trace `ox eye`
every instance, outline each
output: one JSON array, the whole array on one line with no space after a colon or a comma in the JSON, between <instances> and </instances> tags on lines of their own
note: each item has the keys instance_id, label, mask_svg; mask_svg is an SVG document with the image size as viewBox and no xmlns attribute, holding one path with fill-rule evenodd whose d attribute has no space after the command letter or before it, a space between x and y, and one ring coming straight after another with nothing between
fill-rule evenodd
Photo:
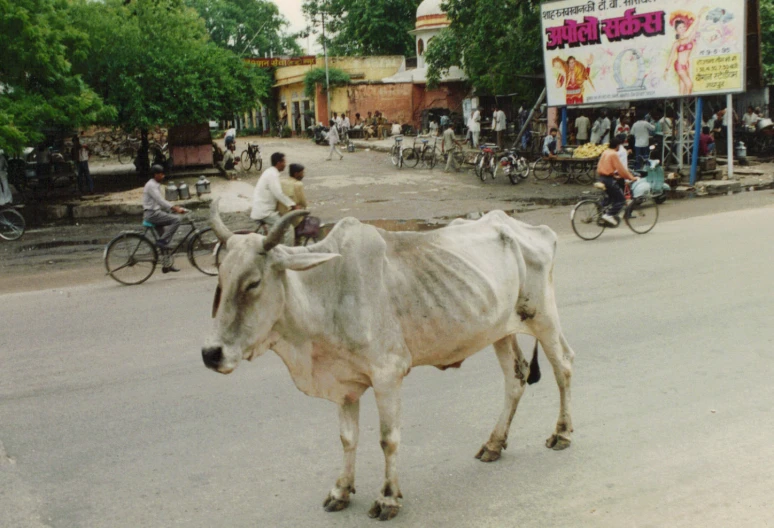
<instances>
[{"instance_id":1,"label":"ox eye","mask_svg":"<svg viewBox=\"0 0 774 528\"><path fill-rule=\"evenodd\" d=\"M249 283L245 289L245 291L248 291L256 289L260 285L260 281L261 280Z\"/></svg>"}]
</instances>

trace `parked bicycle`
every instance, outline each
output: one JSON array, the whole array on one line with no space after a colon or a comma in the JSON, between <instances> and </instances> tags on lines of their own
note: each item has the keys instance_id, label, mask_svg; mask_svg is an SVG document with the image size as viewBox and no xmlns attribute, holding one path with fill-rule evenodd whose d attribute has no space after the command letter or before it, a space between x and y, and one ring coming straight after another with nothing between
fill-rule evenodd
<instances>
[{"instance_id":1,"label":"parked bicycle","mask_svg":"<svg viewBox=\"0 0 774 528\"><path fill-rule=\"evenodd\" d=\"M402 154L404 164L409 167L414 168L421 162L423 166L432 170L437 162L437 148L436 148L438 137L434 137L432 146L430 146L430 138L416 137L413 146L405 149ZM417 149L417 140L421 142L421 146Z\"/></svg>"},{"instance_id":2,"label":"parked bicycle","mask_svg":"<svg viewBox=\"0 0 774 528\"><path fill-rule=\"evenodd\" d=\"M400 169L403 167L404 162L404 158L403 154L405 149L404 150L403 141L404 137L402 135L394 136L394 144L390 150L390 159L392 163Z\"/></svg>"},{"instance_id":3,"label":"parked bicycle","mask_svg":"<svg viewBox=\"0 0 774 528\"><path fill-rule=\"evenodd\" d=\"M243 171L247 172L254 166L259 173L262 168L262 159L260 145L257 143L248 143L247 149L241 153L241 167Z\"/></svg>"},{"instance_id":4,"label":"parked bicycle","mask_svg":"<svg viewBox=\"0 0 774 528\"><path fill-rule=\"evenodd\" d=\"M600 237L606 228L615 228L621 225L620 217L616 217L618 224L614 226L610 225L601 218L610 211L612 205L607 203L607 195L603 194L597 199L587 199L578 203L571 212L571 223L574 233L584 240L594 240ZM627 204L624 209L623 219L630 229L636 234L645 234L651 231L655 226L659 217L658 204L650 193L640 197L632 198L631 189L627 180L625 184L624 193ZM603 183L597 182L594 187L604 191L605 187Z\"/></svg>"},{"instance_id":5,"label":"parked bicycle","mask_svg":"<svg viewBox=\"0 0 774 528\"><path fill-rule=\"evenodd\" d=\"M108 275L118 282L127 285L134 285L143 283L152 275L160 259L168 266L173 265L174 255L184 249L191 264L201 272L207 275L217 275L216 251L219 243L218 238L210 227L197 228L190 216L186 215L181 223L181 229L190 228L174 247L163 250L156 248L159 234L155 225L145 220L142 223L144 232L125 232L118 235L107 244L104 251L103 258Z\"/></svg>"},{"instance_id":6,"label":"parked bicycle","mask_svg":"<svg viewBox=\"0 0 774 528\"><path fill-rule=\"evenodd\" d=\"M494 179L497 165L497 155L496 155L498 148L496 144L490 143L486 143L479 146L480 150L475 159L474 164L474 168L476 173L482 181L486 181L487 174L491 175L491 178Z\"/></svg>"},{"instance_id":7,"label":"parked bicycle","mask_svg":"<svg viewBox=\"0 0 774 528\"><path fill-rule=\"evenodd\" d=\"M26 223L23 216L16 210L16 206L10 205L6 205L4 206L0 206L0 238L9 241L13 241L19 239L24 233L26 227Z\"/></svg>"}]
</instances>

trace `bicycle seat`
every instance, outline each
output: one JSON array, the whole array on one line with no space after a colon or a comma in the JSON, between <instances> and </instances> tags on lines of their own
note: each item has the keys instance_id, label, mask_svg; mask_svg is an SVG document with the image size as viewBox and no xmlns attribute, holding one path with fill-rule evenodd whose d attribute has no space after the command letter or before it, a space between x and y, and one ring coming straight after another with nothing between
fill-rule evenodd
<instances>
[{"instance_id":1,"label":"bicycle seat","mask_svg":"<svg viewBox=\"0 0 774 528\"><path fill-rule=\"evenodd\" d=\"M395 136L394 138L396 142L399 142L403 140L403 136Z\"/></svg>"},{"instance_id":2,"label":"bicycle seat","mask_svg":"<svg viewBox=\"0 0 774 528\"><path fill-rule=\"evenodd\" d=\"M142 225L147 228L154 228L157 226L151 222L147 220L143 220Z\"/></svg>"},{"instance_id":3,"label":"bicycle seat","mask_svg":"<svg viewBox=\"0 0 774 528\"><path fill-rule=\"evenodd\" d=\"M426 144L430 141L427 139L421 139L421 141L420 139L421 143Z\"/></svg>"}]
</instances>

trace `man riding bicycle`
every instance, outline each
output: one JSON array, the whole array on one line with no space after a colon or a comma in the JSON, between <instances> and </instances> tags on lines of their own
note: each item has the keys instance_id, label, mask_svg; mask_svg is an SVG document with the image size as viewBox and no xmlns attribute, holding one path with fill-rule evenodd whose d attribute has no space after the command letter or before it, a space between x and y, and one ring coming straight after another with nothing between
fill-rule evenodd
<instances>
[{"instance_id":1,"label":"man riding bicycle","mask_svg":"<svg viewBox=\"0 0 774 528\"><path fill-rule=\"evenodd\" d=\"M629 180L634 181L638 180L621 161L618 152L620 141L618 137L614 137L610 140L609 147L602 154L598 163L597 172L599 176L599 181L604 184L607 197L607 203L610 207L607 213L603 214L601 218L607 223L613 226L618 226L618 221L615 217L625 205L625 198L621 187L618 183L622 180Z\"/></svg>"},{"instance_id":2,"label":"man riding bicycle","mask_svg":"<svg viewBox=\"0 0 774 528\"><path fill-rule=\"evenodd\" d=\"M255 220L260 224L267 224L270 228L277 223L281 217L277 210L277 204L281 203L290 209L298 209L297 204L283 192L280 179L280 174L285 168L286 164L284 153L276 152L271 155L270 161L272 166L265 171L259 179L254 192L252 204L251 218ZM294 246L294 232L291 228L284 231L283 244L289 246Z\"/></svg>"},{"instance_id":3,"label":"man riding bicycle","mask_svg":"<svg viewBox=\"0 0 774 528\"><path fill-rule=\"evenodd\" d=\"M151 168L153 178L146 183L143 193L143 220L153 224L157 229L161 228L161 234L156 244L164 252L168 251L169 244L180 224L180 220L178 216L171 214L167 210L179 214L183 214L187 211L181 207L172 204L165 200L161 193L160 186L165 176L163 166L154 164ZM169 259L165 257L162 273L178 272Z\"/></svg>"}]
</instances>

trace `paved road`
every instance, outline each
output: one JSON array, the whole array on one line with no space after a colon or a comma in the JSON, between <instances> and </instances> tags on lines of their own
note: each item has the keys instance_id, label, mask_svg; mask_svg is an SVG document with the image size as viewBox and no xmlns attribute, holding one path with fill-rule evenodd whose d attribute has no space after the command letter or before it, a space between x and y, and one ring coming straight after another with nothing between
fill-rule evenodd
<instances>
[{"instance_id":1,"label":"paved road","mask_svg":"<svg viewBox=\"0 0 774 528\"><path fill-rule=\"evenodd\" d=\"M587 526L591 527L770 526L773 446L772 321L774 206L663 223L646 237L615 230L590 243L562 235L556 276L563 326L577 354L573 406L576 431L572 448L556 453L542 446L556 419L559 398L550 374L526 392L514 422L509 448L499 462L487 466L472 458L489 433L501 406L501 375L491 350L475 356L458 371L415 369L405 384L400 472L405 504L393 526L503 527ZM335 406L298 393L279 359L271 353L225 377L204 369L198 350L207 327L213 279L184 272L175 277L157 275L143 286L128 288L105 283L0 296L0 440L7 456L0 451L0 527L227 527L369 526L366 512L378 490L383 469L374 404L370 392L364 399L357 490L349 511L327 515L320 506L339 469L341 457Z\"/></svg>"}]
</instances>

